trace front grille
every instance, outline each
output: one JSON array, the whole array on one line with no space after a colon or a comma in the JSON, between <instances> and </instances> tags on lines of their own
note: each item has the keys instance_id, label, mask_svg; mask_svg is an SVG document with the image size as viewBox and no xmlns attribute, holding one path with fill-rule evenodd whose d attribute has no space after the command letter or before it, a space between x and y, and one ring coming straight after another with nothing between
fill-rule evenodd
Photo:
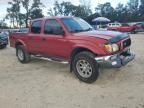
<instances>
[{"instance_id":1,"label":"front grille","mask_svg":"<svg viewBox=\"0 0 144 108\"><path fill-rule=\"evenodd\" d=\"M131 45L131 39L126 39L128 40L123 41L123 48L125 48Z\"/></svg>"}]
</instances>

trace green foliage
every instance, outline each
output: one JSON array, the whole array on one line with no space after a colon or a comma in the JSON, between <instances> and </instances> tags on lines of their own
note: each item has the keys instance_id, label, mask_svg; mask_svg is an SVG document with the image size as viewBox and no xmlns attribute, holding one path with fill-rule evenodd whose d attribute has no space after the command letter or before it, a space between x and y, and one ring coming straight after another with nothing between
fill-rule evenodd
<instances>
[{"instance_id":1,"label":"green foliage","mask_svg":"<svg viewBox=\"0 0 144 108\"><path fill-rule=\"evenodd\" d=\"M119 3L116 7L117 8L112 7L111 3L109 2L102 4L97 4L99 5L95 8L95 12L93 13L92 13L90 4L90 0L80 0L78 1L82 4L75 6L77 5L74 5L70 2L66 2L64 1L60 3L57 1L56 0L53 7L48 9L48 15L53 16L73 16L80 17L86 20L90 23L93 23L90 21L95 18L101 16L109 18L111 21L126 22L144 21L144 0L129 0L129 2L125 5ZM11 2L8 2L9 7L7 9L7 14L5 18L10 20L11 26L14 27L20 27L26 25L24 26L28 27L28 24L31 19L40 18L44 16L42 10L42 9L44 6L41 2L41 0L11 0ZM21 8L23 8L25 9L25 13L23 13L21 12Z\"/></svg>"},{"instance_id":2,"label":"green foliage","mask_svg":"<svg viewBox=\"0 0 144 108\"><path fill-rule=\"evenodd\" d=\"M141 0L141 3L139 8L141 20L143 20L144 22L144 0Z\"/></svg>"},{"instance_id":3,"label":"green foliage","mask_svg":"<svg viewBox=\"0 0 144 108\"><path fill-rule=\"evenodd\" d=\"M43 17L42 10L40 9L36 9L31 11L31 16L30 14L31 19L42 18Z\"/></svg>"},{"instance_id":4,"label":"green foliage","mask_svg":"<svg viewBox=\"0 0 144 108\"><path fill-rule=\"evenodd\" d=\"M110 5L112 4L108 2L103 4L99 4L96 8L95 11L96 12L88 17L89 18L93 18L95 17L91 17L95 15L100 16L106 17L110 19L111 19L112 22L116 21L121 22L130 22L143 21L144 19L144 0L141 0L141 2L138 0L129 0L129 2L125 5L119 3L116 8L114 8ZM88 19L89 23L90 22L92 21L89 21L93 19Z\"/></svg>"},{"instance_id":5,"label":"green foliage","mask_svg":"<svg viewBox=\"0 0 144 108\"><path fill-rule=\"evenodd\" d=\"M33 0L33 3L31 7L30 16L31 19L34 19L43 17L42 10L40 7L45 6L39 1L41 0Z\"/></svg>"},{"instance_id":6,"label":"green foliage","mask_svg":"<svg viewBox=\"0 0 144 108\"><path fill-rule=\"evenodd\" d=\"M73 12L74 5L71 4L71 2L66 2L58 3L58 2L57 0L54 4L54 7L49 9L48 11L48 15L53 16L67 16L72 15L72 10Z\"/></svg>"},{"instance_id":7,"label":"green foliage","mask_svg":"<svg viewBox=\"0 0 144 108\"><path fill-rule=\"evenodd\" d=\"M10 6L11 7L7 8L7 12L6 19L9 19L11 23L12 26L15 27L20 27L24 25L27 27L28 27L28 24L31 19L43 17L41 6L42 8L43 4L39 1L41 0L33 0L33 2L31 6L30 4L30 0L12 0L12 2L8 2L8 3ZM21 13L20 11L22 5L25 10L25 13Z\"/></svg>"},{"instance_id":8,"label":"green foliage","mask_svg":"<svg viewBox=\"0 0 144 108\"><path fill-rule=\"evenodd\" d=\"M12 0L12 2L8 2L8 3L10 6L11 7L7 8L7 11L8 13L6 17L8 19L10 19L14 27L16 23L17 27L19 24L19 17L20 9L20 5L21 1L19 0Z\"/></svg>"},{"instance_id":9,"label":"green foliage","mask_svg":"<svg viewBox=\"0 0 144 108\"><path fill-rule=\"evenodd\" d=\"M80 17L85 19L87 17L92 13L90 9L83 5L76 6L74 5L70 2L66 2L58 3L58 2L57 0L54 4L54 7L49 9L48 11L48 15L53 16L73 16Z\"/></svg>"},{"instance_id":10,"label":"green foliage","mask_svg":"<svg viewBox=\"0 0 144 108\"><path fill-rule=\"evenodd\" d=\"M8 27L6 23L5 23L3 19L1 22L0 20L0 29L8 29Z\"/></svg>"}]
</instances>

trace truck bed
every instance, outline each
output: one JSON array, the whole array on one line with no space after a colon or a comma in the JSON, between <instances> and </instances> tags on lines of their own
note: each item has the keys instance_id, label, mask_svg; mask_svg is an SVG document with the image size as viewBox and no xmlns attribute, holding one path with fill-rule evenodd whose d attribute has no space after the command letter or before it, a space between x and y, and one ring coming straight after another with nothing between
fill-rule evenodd
<instances>
[{"instance_id":1,"label":"truck bed","mask_svg":"<svg viewBox=\"0 0 144 108\"><path fill-rule=\"evenodd\" d=\"M19 40L26 40L26 38L28 35L28 33L11 33L9 37L10 39L10 45L11 47L15 47L15 43Z\"/></svg>"}]
</instances>

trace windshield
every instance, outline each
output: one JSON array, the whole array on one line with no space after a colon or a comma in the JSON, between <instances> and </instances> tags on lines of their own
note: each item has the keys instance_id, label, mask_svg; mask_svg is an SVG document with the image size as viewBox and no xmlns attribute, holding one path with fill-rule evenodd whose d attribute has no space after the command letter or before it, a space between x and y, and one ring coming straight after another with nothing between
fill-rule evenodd
<instances>
[{"instance_id":1,"label":"windshield","mask_svg":"<svg viewBox=\"0 0 144 108\"><path fill-rule=\"evenodd\" d=\"M89 31L93 30L92 26L87 23L87 22L80 18L63 18L61 19L64 24L68 30L69 32L73 33L80 32Z\"/></svg>"}]
</instances>

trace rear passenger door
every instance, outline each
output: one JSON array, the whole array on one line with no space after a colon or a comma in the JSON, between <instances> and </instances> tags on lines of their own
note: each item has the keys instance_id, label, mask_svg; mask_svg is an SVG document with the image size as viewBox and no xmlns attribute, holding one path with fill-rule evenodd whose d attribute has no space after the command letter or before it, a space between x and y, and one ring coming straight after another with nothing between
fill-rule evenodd
<instances>
[{"instance_id":1,"label":"rear passenger door","mask_svg":"<svg viewBox=\"0 0 144 108\"><path fill-rule=\"evenodd\" d=\"M27 43L28 41L28 48L31 53L36 54L41 54L41 38L40 34L41 36L42 24L42 20L35 20L37 21L33 21L31 27L31 31L30 29L31 33L29 33Z\"/></svg>"}]
</instances>

